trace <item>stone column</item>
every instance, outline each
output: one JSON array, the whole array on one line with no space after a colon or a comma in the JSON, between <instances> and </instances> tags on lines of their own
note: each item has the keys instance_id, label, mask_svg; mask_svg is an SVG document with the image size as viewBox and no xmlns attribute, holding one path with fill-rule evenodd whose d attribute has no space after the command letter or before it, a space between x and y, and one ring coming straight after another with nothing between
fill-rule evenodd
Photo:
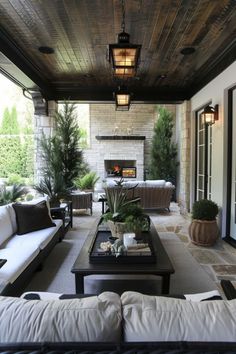
<instances>
[{"instance_id":1,"label":"stone column","mask_svg":"<svg viewBox=\"0 0 236 354\"><path fill-rule=\"evenodd\" d=\"M180 129L181 139L179 139L181 145L180 148L180 164L179 168L180 174L179 181L180 185L179 192L179 200L180 212L183 214L188 214L190 207L190 161L191 153L190 149L191 143L191 101L186 101L181 105L180 116Z\"/></svg>"},{"instance_id":2,"label":"stone column","mask_svg":"<svg viewBox=\"0 0 236 354\"><path fill-rule=\"evenodd\" d=\"M57 103L54 101L46 101L42 96L40 92L31 93L34 105L35 110L34 115L34 131L35 135L34 156L34 182L37 183L43 175L43 168L44 164L42 160L40 142L43 132L47 137L52 136L53 128L55 124L53 116L55 111L57 107Z\"/></svg>"}]
</instances>

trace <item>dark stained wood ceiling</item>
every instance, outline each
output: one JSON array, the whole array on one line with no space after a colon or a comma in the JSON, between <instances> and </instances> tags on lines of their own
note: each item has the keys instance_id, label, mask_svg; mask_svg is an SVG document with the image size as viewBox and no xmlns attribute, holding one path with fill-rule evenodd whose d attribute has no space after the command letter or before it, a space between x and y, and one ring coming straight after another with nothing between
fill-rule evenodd
<instances>
[{"instance_id":1,"label":"dark stained wood ceiling","mask_svg":"<svg viewBox=\"0 0 236 354\"><path fill-rule=\"evenodd\" d=\"M120 82L113 77L107 54L108 45L117 42L117 34L121 31L122 9L120 0L0 0L0 71L8 74L24 87L30 89L40 89L46 99L76 99L90 101L111 101L113 92ZM125 0L125 29L130 35L131 43L142 45L140 65L136 77L128 81L128 85L133 95L133 101L146 102L177 102L189 98L236 59L236 0ZM38 49L41 45L54 48L54 54L41 54ZM186 47L193 47L196 51L191 55L183 55L180 51Z\"/></svg>"}]
</instances>

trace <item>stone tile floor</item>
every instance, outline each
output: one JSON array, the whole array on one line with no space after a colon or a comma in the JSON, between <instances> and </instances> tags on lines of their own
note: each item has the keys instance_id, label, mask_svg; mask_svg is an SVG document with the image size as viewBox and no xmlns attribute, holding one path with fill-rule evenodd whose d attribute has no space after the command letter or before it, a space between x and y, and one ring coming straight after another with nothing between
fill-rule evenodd
<instances>
[{"instance_id":1,"label":"stone tile floor","mask_svg":"<svg viewBox=\"0 0 236 354\"><path fill-rule=\"evenodd\" d=\"M188 249L192 255L204 270L205 270L212 280L216 282L217 287L221 290L220 285L220 279L226 279L231 280L235 287L236 285L236 249L231 246L221 239L219 239L213 247L203 247L192 244L188 232L188 228L191 221L190 216L183 217L185 216L180 215L179 208L177 203L171 203L170 212L164 211L150 211L149 215L154 219L157 226L157 230L161 232L175 232L179 239L183 242L183 246L188 248ZM93 218L99 217L101 214L101 203L95 202L93 206Z\"/></svg>"},{"instance_id":2,"label":"stone tile floor","mask_svg":"<svg viewBox=\"0 0 236 354\"><path fill-rule=\"evenodd\" d=\"M180 215L178 206L175 202L171 204L170 212L168 216L165 211L161 212L159 210L157 218L159 226L157 227L158 231L170 231L175 232L185 247L187 247L192 255L201 266L220 289L220 279L226 279L231 280L235 287L236 285L236 249L221 239L219 239L213 247L207 247L197 246L192 243L189 237L188 228L191 221L190 216L183 217L185 216ZM151 211L150 216L156 218L157 213Z\"/></svg>"}]
</instances>

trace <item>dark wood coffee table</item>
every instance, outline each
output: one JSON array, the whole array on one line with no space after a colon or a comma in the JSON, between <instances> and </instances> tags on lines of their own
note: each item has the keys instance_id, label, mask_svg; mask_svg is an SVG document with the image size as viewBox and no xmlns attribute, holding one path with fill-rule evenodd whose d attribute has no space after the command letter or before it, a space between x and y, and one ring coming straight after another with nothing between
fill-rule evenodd
<instances>
[{"instance_id":1,"label":"dark wood coffee table","mask_svg":"<svg viewBox=\"0 0 236 354\"><path fill-rule=\"evenodd\" d=\"M174 273L174 268L164 248L153 224L151 222L150 236L151 234L153 247L156 254L156 262L144 264L145 263L131 263L127 264L117 263L90 263L89 257L89 253L94 240L94 237L97 232L97 226L91 231L86 240L71 270L71 271L75 276L75 283L76 293L84 293L84 277L91 275L102 275L100 274L109 275L143 275L141 276L150 275L158 276L162 277L161 294L169 294L170 279L170 275Z\"/></svg>"}]
</instances>

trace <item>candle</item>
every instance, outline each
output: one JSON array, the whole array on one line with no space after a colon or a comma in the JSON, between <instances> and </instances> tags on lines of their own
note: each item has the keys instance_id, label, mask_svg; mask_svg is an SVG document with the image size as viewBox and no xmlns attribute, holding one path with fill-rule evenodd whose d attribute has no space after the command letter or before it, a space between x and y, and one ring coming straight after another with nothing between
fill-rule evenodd
<instances>
[{"instance_id":1,"label":"candle","mask_svg":"<svg viewBox=\"0 0 236 354\"><path fill-rule=\"evenodd\" d=\"M135 237L135 233L124 233L123 238L123 243L125 248L129 247L128 246L136 244L138 242L134 239Z\"/></svg>"}]
</instances>

